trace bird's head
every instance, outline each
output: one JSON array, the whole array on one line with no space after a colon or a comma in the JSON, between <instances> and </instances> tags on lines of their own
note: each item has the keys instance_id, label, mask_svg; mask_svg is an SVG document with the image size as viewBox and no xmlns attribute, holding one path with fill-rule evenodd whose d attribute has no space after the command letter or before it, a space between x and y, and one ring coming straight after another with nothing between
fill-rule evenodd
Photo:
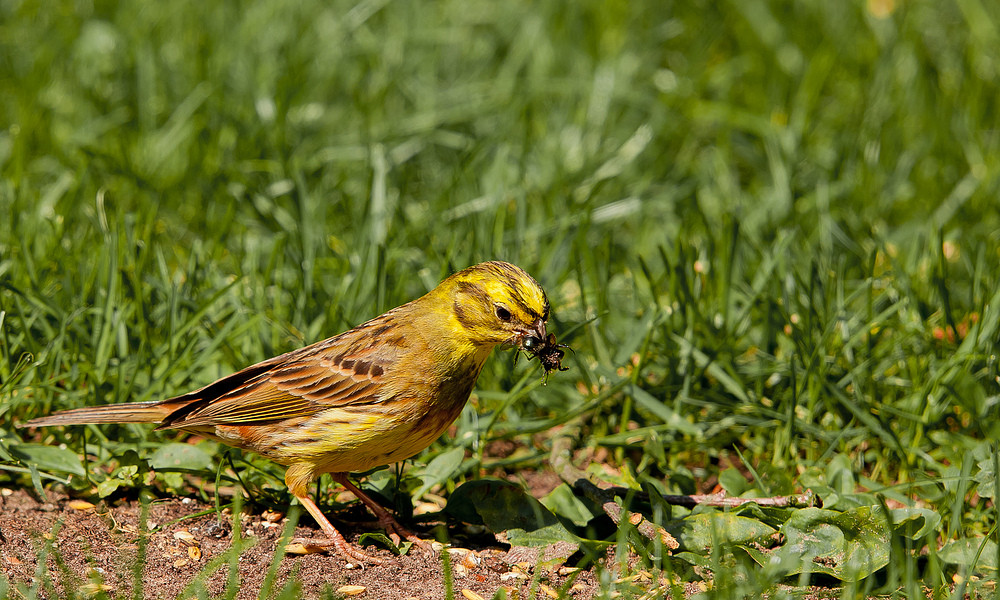
<instances>
[{"instance_id":1,"label":"bird's head","mask_svg":"<svg viewBox=\"0 0 1000 600\"><path fill-rule=\"evenodd\" d=\"M490 348L500 344L521 345L527 337L546 338L545 324L549 316L549 304L543 289L532 277L519 267L506 262L490 261L473 266L456 273L440 284L435 292L441 291L443 299L450 301L449 309L455 325L460 328L467 339L476 346Z\"/></svg>"}]
</instances>

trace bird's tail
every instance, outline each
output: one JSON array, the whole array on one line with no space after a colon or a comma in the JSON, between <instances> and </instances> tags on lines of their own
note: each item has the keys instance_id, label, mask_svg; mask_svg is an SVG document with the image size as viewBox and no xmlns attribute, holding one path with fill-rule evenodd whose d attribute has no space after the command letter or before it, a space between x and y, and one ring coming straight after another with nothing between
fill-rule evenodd
<instances>
[{"instance_id":1,"label":"bird's tail","mask_svg":"<svg viewBox=\"0 0 1000 600\"><path fill-rule=\"evenodd\" d=\"M161 423L176 407L166 406L162 401L149 401L147 402L135 402L78 408L59 412L46 416L33 419L18 427L27 427L81 424L120 423Z\"/></svg>"}]
</instances>

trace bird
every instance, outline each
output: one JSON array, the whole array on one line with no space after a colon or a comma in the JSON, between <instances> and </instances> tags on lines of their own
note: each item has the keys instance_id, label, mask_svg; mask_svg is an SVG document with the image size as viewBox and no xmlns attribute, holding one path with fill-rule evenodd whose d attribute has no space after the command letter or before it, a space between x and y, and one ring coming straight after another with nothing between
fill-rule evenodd
<instances>
[{"instance_id":1,"label":"bird","mask_svg":"<svg viewBox=\"0 0 1000 600\"><path fill-rule=\"evenodd\" d=\"M338 335L254 364L194 391L168 399L76 408L29 420L20 427L113 423L155 423L157 430L173 429L214 439L225 444L256 453L287 467L284 480L290 492L321 527L323 537L294 539L308 551L333 550L349 562L385 562L355 547L333 526L307 492L308 484L325 472L365 504L397 545L404 537L425 549L430 545L400 524L389 512L350 481L348 475L411 458L434 442L459 416L491 351L498 346L514 347L535 355L544 344L550 307L545 291L529 273L508 262L488 261L454 273L428 293Z\"/></svg>"}]
</instances>

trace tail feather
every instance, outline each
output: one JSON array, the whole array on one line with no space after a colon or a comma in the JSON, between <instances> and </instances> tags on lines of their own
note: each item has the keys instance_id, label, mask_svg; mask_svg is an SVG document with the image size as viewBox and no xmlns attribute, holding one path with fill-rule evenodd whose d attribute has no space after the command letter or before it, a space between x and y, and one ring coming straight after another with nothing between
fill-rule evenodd
<instances>
[{"instance_id":1,"label":"tail feather","mask_svg":"<svg viewBox=\"0 0 1000 600\"><path fill-rule=\"evenodd\" d=\"M51 415L33 419L19 426L26 427L83 424L120 423L161 423L177 406L169 406L160 401L149 401L147 402L135 402L97 406L85 407L58 412Z\"/></svg>"}]
</instances>

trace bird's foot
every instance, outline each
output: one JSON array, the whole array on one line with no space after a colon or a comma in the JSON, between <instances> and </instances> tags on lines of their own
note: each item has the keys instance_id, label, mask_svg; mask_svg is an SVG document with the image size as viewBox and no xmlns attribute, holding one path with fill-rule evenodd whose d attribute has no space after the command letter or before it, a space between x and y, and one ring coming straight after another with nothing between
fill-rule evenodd
<instances>
[{"instance_id":1,"label":"bird's foot","mask_svg":"<svg viewBox=\"0 0 1000 600\"><path fill-rule=\"evenodd\" d=\"M341 535L333 537L321 538L293 538L286 547L286 552L294 554L309 554L326 552L332 549L349 563L385 564L385 560L367 554L345 540Z\"/></svg>"}]
</instances>

